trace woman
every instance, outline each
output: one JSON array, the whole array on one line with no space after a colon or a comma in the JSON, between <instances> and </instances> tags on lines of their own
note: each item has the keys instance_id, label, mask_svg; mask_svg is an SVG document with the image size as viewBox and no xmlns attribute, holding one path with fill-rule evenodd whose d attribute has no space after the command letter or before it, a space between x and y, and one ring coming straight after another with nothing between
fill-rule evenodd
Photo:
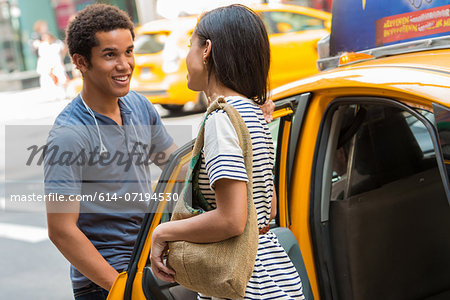
<instances>
[{"instance_id":1,"label":"woman","mask_svg":"<svg viewBox=\"0 0 450 300\"><path fill-rule=\"evenodd\" d=\"M195 91L204 91L210 101L224 95L227 102L236 108L244 120L250 132L253 154L253 197L257 211L260 232L258 251L252 276L246 288L245 299L303 299L301 280L288 256L279 243L275 235L268 230L269 221L276 216L276 198L273 188L272 170L274 157L273 145L269 129L259 106L267 100L267 80L270 62L270 52L267 32L260 18L251 10L241 5L233 5L219 8L202 15L191 38L190 50L186 59L188 74L188 87ZM216 209L191 218L161 224L154 231L152 236L151 263L154 274L163 280L173 281L174 271L164 265L162 258L169 241L182 240L199 243L207 243L221 241L243 233L247 219L246 184L248 180L237 135L232 124L224 111L218 110L209 115L205 123L205 132L199 181L201 191L207 200ZM200 295L198 299L211 299Z\"/></svg>"}]
</instances>

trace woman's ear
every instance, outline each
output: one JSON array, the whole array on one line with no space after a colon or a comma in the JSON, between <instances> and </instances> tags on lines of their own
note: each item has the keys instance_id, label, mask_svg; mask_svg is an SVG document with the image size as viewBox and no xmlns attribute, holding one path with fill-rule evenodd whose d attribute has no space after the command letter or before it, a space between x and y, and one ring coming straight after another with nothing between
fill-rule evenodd
<instances>
[{"instance_id":1,"label":"woman's ear","mask_svg":"<svg viewBox=\"0 0 450 300\"><path fill-rule=\"evenodd\" d=\"M79 54L75 53L74 55L73 53L72 59L73 63L80 72L83 73L88 70L89 66L89 64L85 57Z\"/></svg>"},{"instance_id":2,"label":"woman's ear","mask_svg":"<svg viewBox=\"0 0 450 300\"><path fill-rule=\"evenodd\" d=\"M206 42L205 47L203 51L203 60L204 62L208 62L211 54L211 50L212 46L211 40L207 39Z\"/></svg>"}]
</instances>

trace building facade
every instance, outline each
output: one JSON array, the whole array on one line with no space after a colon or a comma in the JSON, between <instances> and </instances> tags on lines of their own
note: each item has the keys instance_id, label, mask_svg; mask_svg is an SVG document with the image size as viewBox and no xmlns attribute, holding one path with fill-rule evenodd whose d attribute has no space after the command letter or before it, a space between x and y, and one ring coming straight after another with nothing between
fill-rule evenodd
<instances>
[{"instance_id":1,"label":"building facade","mask_svg":"<svg viewBox=\"0 0 450 300\"><path fill-rule=\"evenodd\" d=\"M0 0L0 75L17 72L31 71L36 69L37 55L32 45L33 40L38 35L34 30L34 26L37 21L44 21L47 23L49 32L58 38L64 40L64 31L70 19L76 12L93 3L105 3L114 5L128 12L133 21L137 24L139 22L135 0L43 0Z\"/></svg>"}]
</instances>

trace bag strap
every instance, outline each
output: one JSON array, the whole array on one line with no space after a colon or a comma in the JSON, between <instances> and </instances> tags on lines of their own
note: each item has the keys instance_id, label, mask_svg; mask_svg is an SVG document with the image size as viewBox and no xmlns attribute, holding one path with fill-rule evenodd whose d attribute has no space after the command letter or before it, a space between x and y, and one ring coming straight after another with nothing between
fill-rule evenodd
<instances>
[{"instance_id":1,"label":"bag strap","mask_svg":"<svg viewBox=\"0 0 450 300\"><path fill-rule=\"evenodd\" d=\"M201 161L201 151L204 145L204 128L206 120L211 113L219 109L224 110L229 118L237 134L239 140L239 144L242 150L243 157L248 179L247 188L247 202L253 204L252 183L252 161L253 157L251 140L249 131L244 121L238 111L232 105L228 104L223 96L220 96L213 102L209 106L203 120L196 140L194 146L188 174L188 181L191 181L192 185L192 193L195 193L193 199L197 200L197 204L202 210L207 211L213 209L201 193L198 184L198 180ZM188 192L187 188L184 193Z\"/></svg>"}]
</instances>

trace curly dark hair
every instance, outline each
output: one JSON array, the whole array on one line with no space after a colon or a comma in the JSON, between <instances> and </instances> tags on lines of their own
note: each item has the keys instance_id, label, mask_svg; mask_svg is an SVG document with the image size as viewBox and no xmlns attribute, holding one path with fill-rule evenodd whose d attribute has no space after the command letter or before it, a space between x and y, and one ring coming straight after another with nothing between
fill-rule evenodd
<instances>
[{"instance_id":1,"label":"curly dark hair","mask_svg":"<svg viewBox=\"0 0 450 300\"><path fill-rule=\"evenodd\" d=\"M66 43L68 47L71 58L75 53L81 55L86 58L87 61L90 65L91 57L91 52L92 48L98 45L98 41L94 35L98 32L108 32L117 29L129 29L134 41L134 25L127 13L114 6L103 4L94 4L88 6L77 13L77 14L67 27L66 32Z\"/></svg>"}]
</instances>

